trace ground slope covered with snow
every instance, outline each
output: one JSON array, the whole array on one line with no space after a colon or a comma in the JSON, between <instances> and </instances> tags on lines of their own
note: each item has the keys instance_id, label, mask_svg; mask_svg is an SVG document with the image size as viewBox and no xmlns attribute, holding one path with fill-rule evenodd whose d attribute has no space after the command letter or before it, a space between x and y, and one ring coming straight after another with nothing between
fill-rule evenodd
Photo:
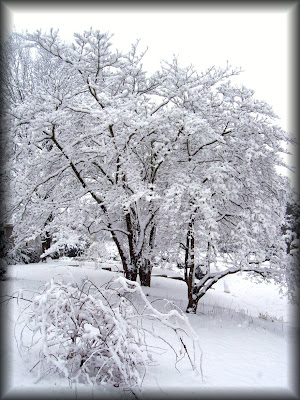
<instances>
[{"instance_id":1,"label":"ground slope covered with snow","mask_svg":"<svg viewBox=\"0 0 300 400\"><path fill-rule=\"evenodd\" d=\"M119 398L123 396L144 397L156 395L160 397L171 398L182 395L200 397L208 394L233 397L235 393L257 394L262 393L287 396L294 392L295 350L297 345L295 311L291 311L285 298L281 298L275 285L262 283L257 284L248 280L241 273L225 278L231 293L225 293L223 283L219 282L200 301L196 315L189 314L188 319L198 336L202 352L202 367L203 377L196 375L192 369L187 357L175 365L174 352L167 346L157 345L158 349L145 377L141 389L135 388L134 393L115 388L110 391L100 387L86 387L81 384L69 386L67 379L54 375L48 375L37 383L34 369L31 373L33 355L19 354L14 334L18 337L19 327L14 328L20 308L26 303L21 300L19 307L15 299L1 304L1 317L4 324L4 351L0 365L5 366L5 384L3 399L16 396L33 398L34 394L74 398L107 396ZM87 277L99 286L116 276L120 275L116 264L111 264L113 272L101 268L106 265L65 259L48 263L9 266L7 281L1 283L1 295L10 294L22 289L24 297L31 298L32 294L53 277L59 275L65 278L79 282ZM182 281L153 275L151 288L142 288L148 299L162 312L166 304L160 299L168 299L184 311L187 304L187 285ZM165 271L155 267L153 274L159 275L177 276L179 271ZM169 332L162 328L160 335L167 340L173 341Z\"/></svg>"}]
</instances>

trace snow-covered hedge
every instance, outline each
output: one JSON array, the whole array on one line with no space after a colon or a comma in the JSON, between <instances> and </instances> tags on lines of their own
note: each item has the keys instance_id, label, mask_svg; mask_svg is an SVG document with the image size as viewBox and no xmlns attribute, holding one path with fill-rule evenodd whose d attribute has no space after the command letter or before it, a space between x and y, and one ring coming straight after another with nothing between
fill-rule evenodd
<instances>
[{"instance_id":1,"label":"snow-covered hedge","mask_svg":"<svg viewBox=\"0 0 300 400\"><path fill-rule=\"evenodd\" d=\"M199 373L200 371L196 364L196 358L195 345L197 341L197 337L184 314L174 309L166 313L161 313L152 306L137 283L120 277L111 281L104 287L98 288L89 280L83 281L81 285L75 283L65 282L53 279L45 285L43 289L33 297L32 302L27 310L27 316L21 336L21 347L30 349L39 348L39 359L34 361L39 369L38 380L52 371L58 372L73 382L87 383L92 385L141 386L148 364L152 359L152 353L149 346L149 338L154 337L168 344L175 354L177 364L184 356L188 357L192 368ZM170 329L174 337L172 344L158 335L159 329L157 323ZM27 327L30 333L30 341L25 333ZM158 330L153 329L155 323Z\"/></svg>"}]
</instances>

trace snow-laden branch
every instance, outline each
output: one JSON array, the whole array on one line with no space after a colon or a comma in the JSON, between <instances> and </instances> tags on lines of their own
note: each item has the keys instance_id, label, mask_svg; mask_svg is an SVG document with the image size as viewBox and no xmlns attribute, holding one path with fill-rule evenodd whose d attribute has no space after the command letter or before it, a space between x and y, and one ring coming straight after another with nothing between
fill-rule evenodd
<instances>
[{"instance_id":1,"label":"snow-laden branch","mask_svg":"<svg viewBox=\"0 0 300 400\"><path fill-rule=\"evenodd\" d=\"M171 97L167 99L167 100L163 102L154 109L150 114L152 116L163 107L169 103L174 97L175 96L171 96Z\"/></svg>"},{"instance_id":2,"label":"snow-laden branch","mask_svg":"<svg viewBox=\"0 0 300 400\"><path fill-rule=\"evenodd\" d=\"M141 387L147 368L147 363L155 357L152 347L153 340L167 345L175 354L175 368L179 371L177 366L187 353L192 369L203 381L202 366L202 352L198 337L184 314L175 308L164 314L155 309L146 297L138 284L121 277L108 282L104 287L97 287L91 280L86 280L80 285L69 281L65 283L59 278L54 278L30 299L29 304L22 311L22 328L18 344L21 350L26 348L28 352L38 347L38 360L32 360L33 366L29 372L39 370L35 381L43 379L45 370L60 374L71 382L95 385L136 386ZM162 329L167 333L172 333L172 343L161 333ZM7 300L25 298L20 292L19 296L13 296ZM151 330L147 325L148 320L151 324ZM29 335L29 343L25 342Z\"/></svg>"},{"instance_id":3,"label":"snow-laden branch","mask_svg":"<svg viewBox=\"0 0 300 400\"><path fill-rule=\"evenodd\" d=\"M209 289L217 282L221 279L228 275L233 274L240 272L254 272L264 277L265 277L272 273L271 269L264 268L260 268L256 266L257 267L235 267L227 268L226 270L218 272L205 274L203 278L198 282L194 284L194 292L195 300L198 301L207 291ZM257 265L257 263L254 264Z\"/></svg>"},{"instance_id":4,"label":"snow-laden branch","mask_svg":"<svg viewBox=\"0 0 300 400\"><path fill-rule=\"evenodd\" d=\"M205 147L207 147L218 142L220 142L220 140L218 137L210 142L204 144L200 146L197 150L193 152L192 156L194 156L201 150ZM232 132L231 130L227 131L227 128L229 123L228 121L221 135L221 137Z\"/></svg>"},{"instance_id":5,"label":"snow-laden branch","mask_svg":"<svg viewBox=\"0 0 300 400\"><path fill-rule=\"evenodd\" d=\"M131 233L127 231L119 228L102 228L99 230L102 230L112 232L118 232L122 233L127 236L131 235L129 234Z\"/></svg>"}]
</instances>

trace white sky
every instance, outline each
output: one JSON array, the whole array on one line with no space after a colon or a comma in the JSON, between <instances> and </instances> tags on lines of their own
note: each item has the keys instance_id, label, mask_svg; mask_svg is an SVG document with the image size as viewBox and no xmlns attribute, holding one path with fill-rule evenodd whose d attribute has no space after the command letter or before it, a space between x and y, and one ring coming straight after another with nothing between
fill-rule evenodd
<instances>
[{"instance_id":1,"label":"white sky","mask_svg":"<svg viewBox=\"0 0 300 400\"><path fill-rule=\"evenodd\" d=\"M33 3L21 2L2 2L7 9L7 26L10 30L14 28L19 32L26 29L30 32L40 28L47 31L51 27L59 29L62 37L66 40L71 40L74 32L82 32L90 27L115 34L111 42L120 50L127 50L136 39L141 39L140 46L149 48L144 60L144 65L149 72L154 72L160 65L161 59L171 60L173 54L178 55L182 65L192 64L200 71L213 65L224 66L227 61L234 67L241 67L244 71L234 82L240 83L254 90L257 98L268 102L280 118L279 124L286 130L293 131L293 101L294 97L292 79L294 75L292 54L295 28L292 24L294 9L290 2L261 7L257 6L239 6L228 5L209 7L209 2L205 4L169 5L162 7L155 5L140 6L136 4L127 3L110 6L106 3L84 4L60 3Z\"/></svg>"}]
</instances>

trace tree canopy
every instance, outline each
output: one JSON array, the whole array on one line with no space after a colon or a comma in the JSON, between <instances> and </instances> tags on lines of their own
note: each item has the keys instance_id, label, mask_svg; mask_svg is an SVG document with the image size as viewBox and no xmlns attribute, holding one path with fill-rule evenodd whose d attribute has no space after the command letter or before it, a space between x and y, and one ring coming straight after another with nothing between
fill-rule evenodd
<instances>
[{"instance_id":1,"label":"tree canopy","mask_svg":"<svg viewBox=\"0 0 300 400\"><path fill-rule=\"evenodd\" d=\"M285 144L293 139L276 124L276 116L269 105L256 99L252 90L234 85L231 81L240 71L227 64L223 67L212 67L200 74L193 66L181 67L177 58L162 64L160 70L151 75L147 74L142 63L145 52L139 50L139 42L134 43L128 53L112 50L110 34L92 30L75 35L72 43L63 43L56 30L16 36L11 40L7 61L10 73L6 77L7 124L11 156L9 165L11 202L16 246L37 236L48 237L56 248L67 240L83 240L96 233L110 235L118 250L126 277L135 281L139 273L142 284L150 285L151 265L163 256L175 260L181 251L185 266L191 307L221 277L244 270L256 272L259 276L282 281L287 267L286 245L281 229L285 222L287 200L290 195L289 180L277 172L276 166L286 166L280 154L285 152ZM219 256L227 259L226 269L220 272L212 269ZM195 267L198 263L204 267L203 279L195 280Z\"/></svg>"}]
</instances>

